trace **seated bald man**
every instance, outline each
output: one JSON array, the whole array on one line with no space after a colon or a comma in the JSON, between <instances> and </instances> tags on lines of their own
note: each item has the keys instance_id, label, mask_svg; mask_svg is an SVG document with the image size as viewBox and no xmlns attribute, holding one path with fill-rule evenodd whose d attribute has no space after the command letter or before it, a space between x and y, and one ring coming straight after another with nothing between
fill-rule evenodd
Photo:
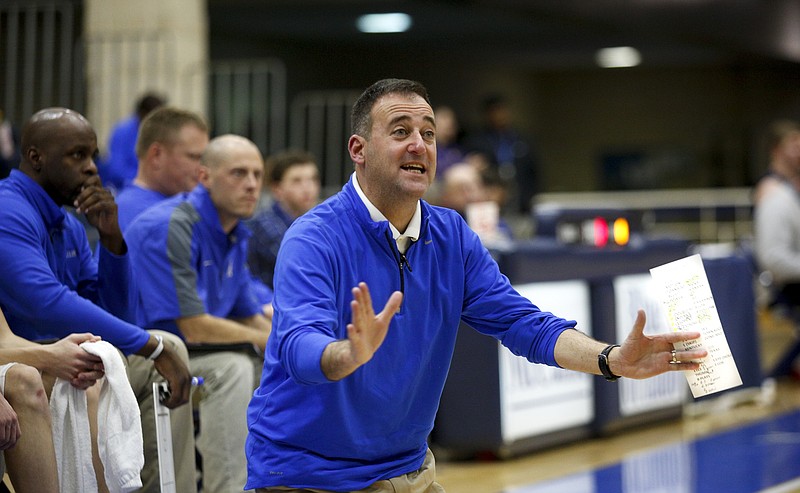
<instances>
[{"instance_id":1,"label":"seated bald man","mask_svg":"<svg viewBox=\"0 0 800 493\"><path fill-rule=\"evenodd\" d=\"M248 231L241 220L252 215L257 204L263 173L263 161L259 150L248 138L232 135L224 135L211 140L202 156L200 170L200 183L190 194L182 194L162 202L139 214L126 230L125 234L136 269L136 281L139 286L138 321L143 327L171 332L191 343L219 344L246 343L254 345L262 355L271 327L270 321L264 316L246 264ZM261 365L261 359L245 352L219 351L190 352L190 367L193 373L205 378L200 405L200 429L196 444L203 459L203 492L242 491L246 479L245 440L247 432L246 409L255 385L255 376Z\"/></svg>"}]
</instances>

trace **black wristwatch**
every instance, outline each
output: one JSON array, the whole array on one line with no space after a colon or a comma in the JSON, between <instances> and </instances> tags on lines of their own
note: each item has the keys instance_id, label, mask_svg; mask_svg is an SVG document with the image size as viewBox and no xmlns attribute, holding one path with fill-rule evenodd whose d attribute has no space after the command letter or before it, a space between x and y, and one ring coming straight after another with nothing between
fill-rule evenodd
<instances>
[{"instance_id":1,"label":"black wristwatch","mask_svg":"<svg viewBox=\"0 0 800 493\"><path fill-rule=\"evenodd\" d=\"M616 348L621 346L616 344L612 344L603 349L598 355L598 365L601 372L604 377L607 381L615 381L621 377L612 373L608 364L608 356L612 349Z\"/></svg>"}]
</instances>

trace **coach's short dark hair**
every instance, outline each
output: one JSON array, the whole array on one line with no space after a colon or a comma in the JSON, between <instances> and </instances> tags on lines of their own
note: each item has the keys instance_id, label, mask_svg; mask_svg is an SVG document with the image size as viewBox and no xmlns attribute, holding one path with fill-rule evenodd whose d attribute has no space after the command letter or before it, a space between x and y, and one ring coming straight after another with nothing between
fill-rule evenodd
<instances>
[{"instance_id":1,"label":"coach's short dark hair","mask_svg":"<svg viewBox=\"0 0 800 493\"><path fill-rule=\"evenodd\" d=\"M431 105L427 90L421 83L411 80L391 78L380 80L368 87L360 96L353 106L351 116L351 126L352 134L368 137L371 129L371 118L370 114L375 102L384 96L391 94L415 94L421 97L429 104Z\"/></svg>"}]
</instances>

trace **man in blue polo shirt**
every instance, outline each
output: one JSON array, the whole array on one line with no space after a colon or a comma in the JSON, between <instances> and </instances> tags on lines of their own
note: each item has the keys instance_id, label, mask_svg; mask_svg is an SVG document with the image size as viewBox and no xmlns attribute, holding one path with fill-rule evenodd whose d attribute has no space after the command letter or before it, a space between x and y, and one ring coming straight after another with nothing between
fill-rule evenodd
<instances>
[{"instance_id":1,"label":"man in blue polo shirt","mask_svg":"<svg viewBox=\"0 0 800 493\"><path fill-rule=\"evenodd\" d=\"M125 233L135 265L137 283L147 288L139 290L138 322L145 327L173 332L191 343L252 343L262 354L271 328L252 289L246 258L248 231L241 223L241 219L251 216L257 204L263 172L262 154L251 141L239 136L225 135L210 141L201 161L200 184L191 193L179 195L150 208L131 223ZM200 432L196 444L203 458L203 485L206 492L242 490L247 472L243 446L246 435L246 408L255 386L256 359L246 354L228 351L190 353L190 364L193 374L205 377L203 396L200 402Z\"/></svg>"},{"instance_id":2,"label":"man in blue polo shirt","mask_svg":"<svg viewBox=\"0 0 800 493\"><path fill-rule=\"evenodd\" d=\"M204 119L194 112L169 106L165 106L155 110L142 120L136 144L136 154L138 158L138 168L135 178L116 198L119 210L120 227L124 232L136 216L151 206L181 192L189 192L198 184L199 176L200 158L208 143L208 126Z\"/></svg>"},{"instance_id":3,"label":"man in blue polo shirt","mask_svg":"<svg viewBox=\"0 0 800 493\"><path fill-rule=\"evenodd\" d=\"M180 193L189 192L198 185L201 156L209 141L207 124L201 116L191 111L169 106L165 106L153 111L142 121L136 146L139 163L138 171L134 181L117 196L116 201L118 206L120 228L125 232L130 224L140 214L149 208ZM271 306L272 290L253 275L252 281L258 297L266 314L271 317Z\"/></svg>"},{"instance_id":4,"label":"man in blue polo shirt","mask_svg":"<svg viewBox=\"0 0 800 493\"><path fill-rule=\"evenodd\" d=\"M48 108L35 113L24 127L22 135L22 160L20 168L0 183L0 264L4 267L0 280L0 306L15 334L32 341L65 337L74 332L90 332L113 344L128 356L128 375L140 405L145 444L145 466L142 472L143 491L159 492L159 480L152 383L163 378L168 381L172 394L164 403L172 409L175 462L180 492L196 492L190 407L180 405L188 402L191 378L185 363L188 358L184 344L169 333L152 334L126 321L131 317L128 305L131 270L126 245L118 225L116 205L110 192L102 187L93 158L97 152L97 138L91 125L80 113L64 108ZM92 254L83 225L63 207L75 207L99 233L99 251L96 259Z\"/></svg>"}]
</instances>

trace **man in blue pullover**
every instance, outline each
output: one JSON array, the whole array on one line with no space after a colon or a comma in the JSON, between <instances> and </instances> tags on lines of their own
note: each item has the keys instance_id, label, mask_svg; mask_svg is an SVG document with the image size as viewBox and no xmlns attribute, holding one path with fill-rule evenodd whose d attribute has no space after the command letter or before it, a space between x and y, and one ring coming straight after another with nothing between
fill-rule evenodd
<instances>
[{"instance_id":1,"label":"man in blue pullover","mask_svg":"<svg viewBox=\"0 0 800 493\"><path fill-rule=\"evenodd\" d=\"M172 394L163 402L172 409L173 441L179 492L196 493L191 407L181 405L188 401L191 384L185 344L169 333L150 333L126 321L132 318L129 307L130 267L126 245L118 224L116 205L110 192L102 187L93 157L97 154L97 138L91 125L80 113L64 108L48 108L34 114L22 130L22 163L0 185L0 264L4 267L0 280L0 306L14 332L25 339L36 341L65 337L74 332L90 332L114 345L128 356L128 376L140 405L145 445L145 466L141 475L145 491L159 492L159 480L152 382L167 379ZM75 207L99 233L99 251L96 259L92 254L83 225L64 206Z\"/></svg>"},{"instance_id":2,"label":"man in blue pullover","mask_svg":"<svg viewBox=\"0 0 800 493\"><path fill-rule=\"evenodd\" d=\"M641 310L630 335L621 347L599 342L574 329L576 323L542 311L515 291L476 236L454 210L433 207L421 200L436 172L435 119L425 88L414 81L387 79L371 85L355 103L352 113L352 133L347 146L356 171L342 191L297 219L283 239L276 266L273 329L268 341L262 378L248 409L248 484L260 493L294 491L442 492L442 487L436 483L434 461L427 444L453 352L460 319L533 362L613 377L647 378L670 370L694 370L700 364L687 362L707 355L705 350L679 351L676 356L684 363L671 365L673 342L700 337L698 333L676 333L644 337L645 317ZM372 302L384 308L376 315Z\"/></svg>"}]
</instances>

